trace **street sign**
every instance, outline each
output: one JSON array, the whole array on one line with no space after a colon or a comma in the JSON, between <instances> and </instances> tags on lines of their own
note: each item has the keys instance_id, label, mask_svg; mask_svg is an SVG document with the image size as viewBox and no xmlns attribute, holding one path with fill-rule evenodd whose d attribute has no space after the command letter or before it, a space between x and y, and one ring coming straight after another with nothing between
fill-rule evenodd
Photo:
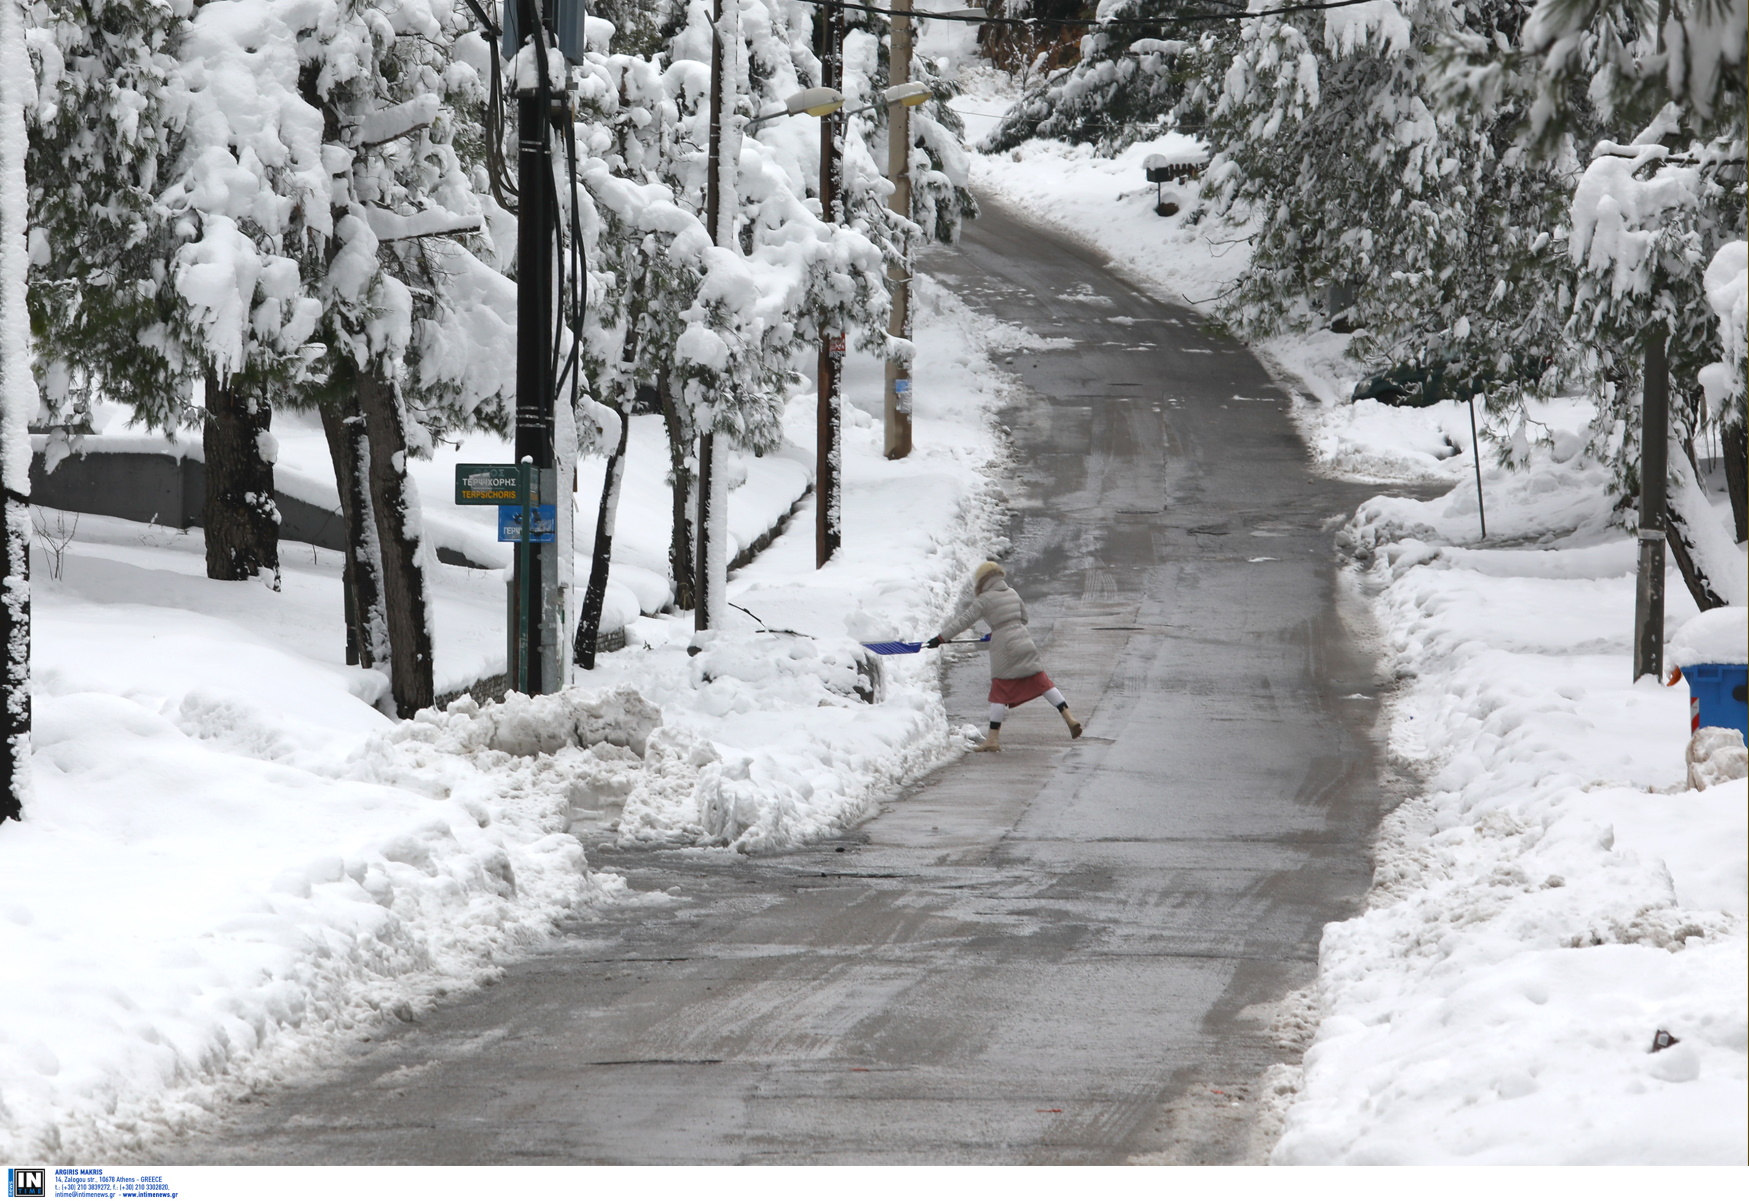
<instances>
[{"instance_id":1,"label":"street sign","mask_svg":"<svg viewBox=\"0 0 1749 1201\"><path fill-rule=\"evenodd\" d=\"M522 500L518 486L519 468L514 464L457 464L455 480L455 503L459 505L494 505L517 504Z\"/></svg>"},{"instance_id":2,"label":"street sign","mask_svg":"<svg viewBox=\"0 0 1749 1201\"><path fill-rule=\"evenodd\" d=\"M556 539L556 505L537 505L530 508L530 543L553 543ZM498 516L498 541L515 543L522 541L522 505L500 505Z\"/></svg>"}]
</instances>

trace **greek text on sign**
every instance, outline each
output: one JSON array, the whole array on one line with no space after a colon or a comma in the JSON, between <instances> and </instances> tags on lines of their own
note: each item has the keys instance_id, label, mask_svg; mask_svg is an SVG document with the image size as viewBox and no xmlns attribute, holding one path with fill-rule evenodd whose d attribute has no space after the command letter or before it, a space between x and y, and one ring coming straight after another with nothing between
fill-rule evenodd
<instances>
[{"instance_id":1,"label":"greek text on sign","mask_svg":"<svg viewBox=\"0 0 1749 1201\"><path fill-rule=\"evenodd\" d=\"M530 529L529 542L550 543L556 541L556 505L537 505L530 508ZM522 507L518 505L503 505L498 509L499 542L520 542L522 538Z\"/></svg>"},{"instance_id":2,"label":"greek text on sign","mask_svg":"<svg viewBox=\"0 0 1749 1201\"><path fill-rule=\"evenodd\" d=\"M498 505L519 503L521 499L519 488L519 468L513 464L458 464L456 468L455 487L455 503L459 505Z\"/></svg>"}]
</instances>

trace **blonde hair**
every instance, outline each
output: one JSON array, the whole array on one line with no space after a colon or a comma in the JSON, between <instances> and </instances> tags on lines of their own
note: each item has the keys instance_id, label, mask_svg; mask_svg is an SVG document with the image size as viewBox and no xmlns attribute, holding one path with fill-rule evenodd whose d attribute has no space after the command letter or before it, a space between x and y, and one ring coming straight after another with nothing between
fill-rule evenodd
<instances>
[{"instance_id":1,"label":"blonde hair","mask_svg":"<svg viewBox=\"0 0 1749 1201\"><path fill-rule=\"evenodd\" d=\"M974 573L974 594L979 594L987 588L991 580L997 577L1005 577L1005 571L1000 565L992 561L986 561L979 564Z\"/></svg>"}]
</instances>

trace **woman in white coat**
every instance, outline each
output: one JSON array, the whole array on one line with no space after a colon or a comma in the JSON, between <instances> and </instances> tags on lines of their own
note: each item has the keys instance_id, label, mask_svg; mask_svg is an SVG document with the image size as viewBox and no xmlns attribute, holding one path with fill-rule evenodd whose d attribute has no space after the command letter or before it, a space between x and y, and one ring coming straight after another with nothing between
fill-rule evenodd
<instances>
[{"instance_id":1,"label":"woman in white coat","mask_svg":"<svg viewBox=\"0 0 1749 1201\"><path fill-rule=\"evenodd\" d=\"M975 568L973 598L950 618L940 634L925 644L933 648L982 620L990 627L991 674L989 735L976 751L1000 751L1000 728L1009 708L1039 696L1045 697L1062 715L1072 739L1081 737L1083 727L1070 713L1066 699L1044 671L1036 647L1026 629L1027 613L1023 600L1008 586L1002 566L988 560Z\"/></svg>"}]
</instances>

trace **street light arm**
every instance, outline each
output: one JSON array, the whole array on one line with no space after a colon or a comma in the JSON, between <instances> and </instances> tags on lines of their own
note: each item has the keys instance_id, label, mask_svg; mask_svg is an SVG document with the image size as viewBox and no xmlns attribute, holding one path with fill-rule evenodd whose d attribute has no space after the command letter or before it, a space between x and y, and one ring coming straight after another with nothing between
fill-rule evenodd
<instances>
[{"instance_id":1,"label":"street light arm","mask_svg":"<svg viewBox=\"0 0 1749 1201\"><path fill-rule=\"evenodd\" d=\"M768 122L785 116L806 115L823 117L841 110L845 102L844 96L836 89L828 87L813 87L793 94L785 99L783 108L756 116L744 128L749 132Z\"/></svg>"}]
</instances>

